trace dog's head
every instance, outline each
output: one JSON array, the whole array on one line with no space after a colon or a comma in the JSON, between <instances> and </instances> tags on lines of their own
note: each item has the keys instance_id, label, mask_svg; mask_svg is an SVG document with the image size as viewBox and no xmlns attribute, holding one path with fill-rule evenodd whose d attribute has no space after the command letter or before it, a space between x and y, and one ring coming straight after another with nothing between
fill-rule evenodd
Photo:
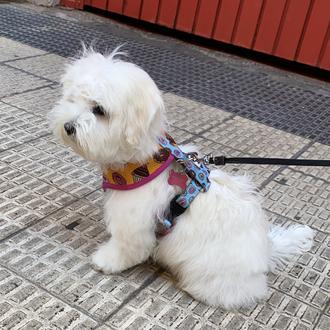
<instances>
[{"instance_id":1,"label":"dog's head","mask_svg":"<svg viewBox=\"0 0 330 330\"><path fill-rule=\"evenodd\" d=\"M63 93L61 100L50 113L50 124L54 134L62 140L65 144L70 146L79 154L85 158L103 165L114 164L120 165L129 162L142 162L157 150L157 139L162 133L165 128L164 111L164 106L160 91L148 74L136 65L118 59L118 50L107 56L90 50L84 52L83 56L69 65L62 79Z\"/></svg>"}]
</instances>

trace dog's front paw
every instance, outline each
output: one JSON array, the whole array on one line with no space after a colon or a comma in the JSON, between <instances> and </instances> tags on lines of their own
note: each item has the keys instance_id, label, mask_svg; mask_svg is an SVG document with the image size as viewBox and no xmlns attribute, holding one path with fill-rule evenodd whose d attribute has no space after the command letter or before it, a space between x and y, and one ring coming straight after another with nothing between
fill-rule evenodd
<instances>
[{"instance_id":1,"label":"dog's front paw","mask_svg":"<svg viewBox=\"0 0 330 330\"><path fill-rule=\"evenodd\" d=\"M101 271L106 274L109 274L114 272L111 263L111 254L110 256L111 251L108 251L108 250L107 246L101 246L92 256L92 260L93 268L98 271Z\"/></svg>"},{"instance_id":2,"label":"dog's front paw","mask_svg":"<svg viewBox=\"0 0 330 330\"><path fill-rule=\"evenodd\" d=\"M120 272L132 266L129 259L125 254L123 249L111 240L98 247L100 248L93 254L92 258L92 262L95 269L103 272L107 274Z\"/></svg>"}]
</instances>

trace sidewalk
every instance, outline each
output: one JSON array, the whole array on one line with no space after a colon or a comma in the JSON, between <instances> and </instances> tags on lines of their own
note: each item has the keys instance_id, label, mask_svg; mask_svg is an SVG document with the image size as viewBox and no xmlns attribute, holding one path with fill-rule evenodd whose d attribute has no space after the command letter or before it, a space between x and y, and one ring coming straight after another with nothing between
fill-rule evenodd
<instances>
[{"instance_id":1,"label":"sidewalk","mask_svg":"<svg viewBox=\"0 0 330 330\"><path fill-rule=\"evenodd\" d=\"M60 95L59 80L65 64L78 51L80 39L87 41L96 40L99 49L113 48L124 41L131 60L143 66L152 76L163 91L174 138L181 143L186 142L198 144L204 153L212 152L216 155L304 158L330 158L330 90L327 84L217 52L203 50L172 39L128 28L90 14L37 7L22 4L0 3L0 329L73 329L77 330L88 329L206 329L297 329L330 329L329 294L330 290L329 267L330 170L322 168L263 166L226 166L225 170L234 173L247 173L251 175L264 196L264 207L272 223L307 223L317 232L313 249L290 264L282 271L269 275L270 290L267 301L238 311L227 311L199 303L177 288L170 275L149 262L117 275L104 275L92 269L89 258L96 246L107 238L102 218L102 196L100 174L89 164L55 141L47 126L46 115Z\"/></svg>"}]
</instances>

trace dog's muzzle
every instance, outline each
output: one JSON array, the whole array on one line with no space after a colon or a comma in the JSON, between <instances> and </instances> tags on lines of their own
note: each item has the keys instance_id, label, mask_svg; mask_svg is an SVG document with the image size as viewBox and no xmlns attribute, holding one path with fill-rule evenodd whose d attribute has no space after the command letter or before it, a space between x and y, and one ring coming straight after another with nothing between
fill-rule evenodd
<instances>
[{"instance_id":1,"label":"dog's muzzle","mask_svg":"<svg viewBox=\"0 0 330 330\"><path fill-rule=\"evenodd\" d=\"M74 125L73 122L68 122L64 124L64 129L69 136L75 134L76 130Z\"/></svg>"}]
</instances>

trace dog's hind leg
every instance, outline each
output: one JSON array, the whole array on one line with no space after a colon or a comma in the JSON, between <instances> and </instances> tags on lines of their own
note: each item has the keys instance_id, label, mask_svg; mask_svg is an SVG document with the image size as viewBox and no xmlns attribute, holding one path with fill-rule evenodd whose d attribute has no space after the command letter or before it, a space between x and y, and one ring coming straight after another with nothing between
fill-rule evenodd
<instances>
[{"instance_id":1,"label":"dog's hind leg","mask_svg":"<svg viewBox=\"0 0 330 330\"><path fill-rule=\"evenodd\" d=\"M244 276L243 274L236 276L228 276L224 274L214 278L206 279L202 282L186 283L180 283L182 288L190 294L196 299L212 306L221 306L227 309L234 309L240 307L248 306L266 297L267 293L267 284L266 275L262 273L258 273L254 274L247 274Z\"/></svg>"}]
</instances>

